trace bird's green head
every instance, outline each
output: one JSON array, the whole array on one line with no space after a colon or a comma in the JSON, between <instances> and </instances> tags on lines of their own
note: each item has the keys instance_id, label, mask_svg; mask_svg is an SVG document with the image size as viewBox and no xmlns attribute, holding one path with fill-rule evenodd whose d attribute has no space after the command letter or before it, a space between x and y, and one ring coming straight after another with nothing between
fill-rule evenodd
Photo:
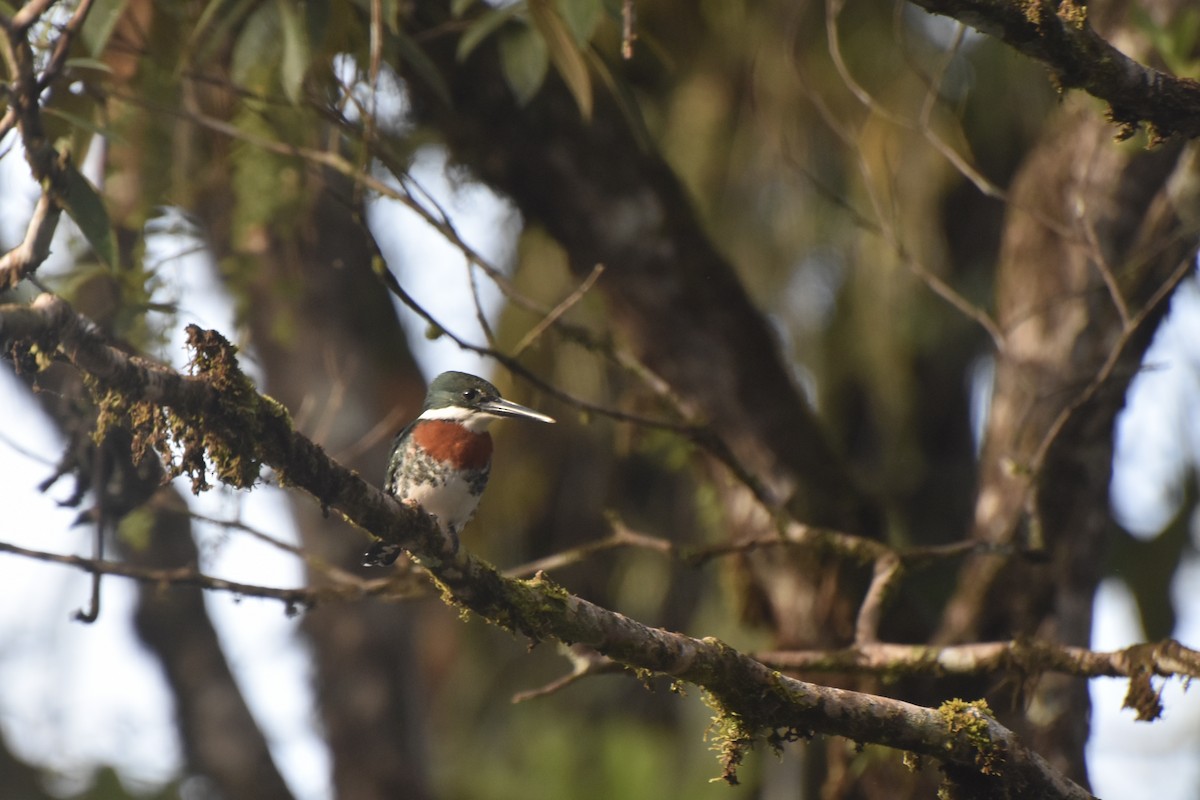
<instances>
[{"instance_id":1,"label":"bird's green head","mask_svg":"<svg viewBox=\"0 0 1200 800\"><path fill-rule=\"evenodd\" d=\"M436 419L457 421L474 431L482 431L494 420L507 417L522 418L549 423L556 422L553 418L534 410L502 398L496 387L482 378L464 372L448 371L437 376L430 384L420 418L425 420Z\"/></svg>"}]
</instances>

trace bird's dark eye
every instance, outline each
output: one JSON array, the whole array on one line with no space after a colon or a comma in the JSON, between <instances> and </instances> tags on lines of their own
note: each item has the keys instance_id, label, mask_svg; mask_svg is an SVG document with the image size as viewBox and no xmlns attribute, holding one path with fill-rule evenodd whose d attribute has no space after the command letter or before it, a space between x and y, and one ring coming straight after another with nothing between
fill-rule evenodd
<instances>
[{"instance_id":1,"label":"bird's dark eye","mask_svg":"<svg viewBox=\"0 0 1200 800\"><path fill-rule=\"evenodd\" d=\"M469 402L477 400L480 394L479 390L473 388L471 389L465 390L462 394L463 399Z\"/></svg>"}]
</instances>

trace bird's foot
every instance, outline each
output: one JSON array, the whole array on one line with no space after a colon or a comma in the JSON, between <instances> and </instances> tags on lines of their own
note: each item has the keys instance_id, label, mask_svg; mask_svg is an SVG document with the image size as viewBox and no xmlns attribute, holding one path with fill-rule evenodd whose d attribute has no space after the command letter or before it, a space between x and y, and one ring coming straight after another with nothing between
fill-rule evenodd
<instances>
[{"instance_id":1,"label":"bird's foot","mask_svg":"<svg viewBox=\"0 0 1200 800\"><path fill-rule=\"evenodd\" d=\"M439 530L443 532L451 544L451 554L457 554L460 544L458 533L455 527L451 525L443 525L437 515L431 513L430 516Z\"/></svg>"},{"instance_id":2,"label":"bird's foot","mask_svg":"<svg viewBox=\"0 0 1200 800\"><path fill-rule=\"evenodd\" d=\"M379 567L388 566L394 563L404 551L402 547L394 543L377 540L370 547L363 557L362 566Z\"/></svg>"}]
</instances>

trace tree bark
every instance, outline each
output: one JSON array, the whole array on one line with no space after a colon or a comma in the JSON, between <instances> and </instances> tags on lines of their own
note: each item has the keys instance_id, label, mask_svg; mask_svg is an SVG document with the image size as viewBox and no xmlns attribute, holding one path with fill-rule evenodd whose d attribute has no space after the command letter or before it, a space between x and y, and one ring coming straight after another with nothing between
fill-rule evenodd
<instances>
[{"instance_id":1,"label":"tree bark","mask_svg":"<svg viewBox=\"0 0 1200 800\"><path fill-rule=\"evenodd\" d=\"M1005 347L997 358L995 384L982 453L973 535L992 544L1015 545L1022 553L1009 558L978 556L965 564L957 590L945 610L938 641L961 642L1010 635L1046 637L1069 645L1088 645L1092 603L1112 531L1108 499L1113 453L1113 427L1128 388L1167 304L1157 294L1178 279L1195 251L1195 232L1182 222L1170 180L1193 169L1177 144L1146 151L1112 146L1109 125L1090 110L1067 114L1030 155L1013 186L998 275L997 318L1005 332ZM1063 678L1045 678L1036 689L1042 707L1056 710L1050 720L1026 719L1030 740L1061 770L1082 782L1089 701L1085 684Z\"/></svg>"}]
</instances>

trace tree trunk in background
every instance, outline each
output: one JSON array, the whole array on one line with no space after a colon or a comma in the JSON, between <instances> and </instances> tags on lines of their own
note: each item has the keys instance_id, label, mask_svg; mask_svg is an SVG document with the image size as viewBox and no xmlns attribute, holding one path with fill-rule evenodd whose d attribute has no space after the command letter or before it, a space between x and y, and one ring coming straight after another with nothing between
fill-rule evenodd
<instances>
[{"instance_id":1,"label":"tree trunk in background","mask_svg":"<svg viewBox=\"0 0 1200 800\"><path fill-rule=\"evenodd\" d=\"M160 661L174 699L187 762L197 772L207 778L226 800L287 799L293 797L275 766L265 740L236 683L204 605L203 590L197 587L176 586L167 588L141 583L135 621L139 637ZM199 563L199 553L191 535L186 502L172 487L162 487L146 509L152 513L146 542L136 545L119 540L122 560L132 564L165 569L193 567Z\"/></svg>"},{"instance_id":2,"label":"tree trunk in background","mask_svg":"<svg viewBox=\"0 0 1200 800\"><path fill-rule=\"evenodd\" d=\"M606 294L616 327L642 357L718 432L741 462L801 521L877 536L879 514L859 493L791 379L766 324L694 218L690 204L668 167L630 134L620 114L601 93L587 124L554 76L527 106L516 107L482 47L463 64L433 39L429 48L450 85L453 104L443 105L417 77L411 81L418 116L443 133L456 158L515 202L562 243L578 276L600 262L608 268L597 288ZM1118 341L1122 323L1103 279L1106 268L1134 315L1187 256L1193 239L1156 200L1175 164L1177 149L1163 146L1149 153L1111 146L1112 126L1094 114L1069 117L1029 158L1014 188L997 288L999 323L1010 339L998 360L996 395L987 431L976 511L976 536L1007 541L1024 509L1019 499L1028 480L1019 474L1061 411L1075 402ZM996 580L1000 562L992 556L969 562L942 627L942 640L1037 633L1071 644L1086 644L1106 531L1114 417L1161 314L1161 308L1130 339L1110 380L1072 416L1036 477L1037 517L1050 541L1050 565L1039 567L1012 560L1013 577ZM782 644L815 646L845 641L855 596L846 599L839 563L817 559L790 559L768 552L753 555L754 574ZM1031 744L1077 780L1085 780L1082 749L1087 727L1086 686L1080 681L1043 679L1038 695L1059 710L1053 723L1028 728ZM769 530L769 520L749 505L741 488L726 492L723 505L734 537Z\"/></svg>"},{"instance_id":3,"label":"tree trunk in background","mask_svg":"<svg viewBox=\"0 0 1200 800\"><path fill-rule=\"evenodd\" d=\"M944 617L939 640L953 642L1020 635L1035 636L1083 647L1089 645L1092 604L1112 532L1108 500L1115 419L1167 303L1161 304L1122 350L1109 379L1074 412L1053 441L1037 474L1028 472L1060 416L1074 408L1120 341L1124 327L1104 273L1134 316L1194 253L1195 234L1180 223L1168 181L1177 173L1193 170L1178 146L1161 146L1152 151L1111 145L1111 125L1088 110L1065 115L1028 158L1013 187L998 276L997 316L1006 334L1006 349L997 359L995 389L985 437L973 535L986 542L1038 548L1044 538L1045 554L1004 558L980 556L968 561ZM1028 743L1076 781L1086 781L1083 750L1088 730L1087 684L1061 675L1041 678L1033 702L1053 713L1023 717Z\"/></svg>"},{"instance_id":4,"label":"tree trunk in background","mask_svg":"<svg viewBox=\"0 0 1200 800\"><path fill-rule=\"evenodd\" d=\"M134 624L140 639L161 664L168 687L172 693L185 762L184 774L203 777L226 800L290 799L292 795L272 761L266 740L249 710L222 651L198 587L139 584ZM89 489L97 504L85 512L93 524L104 524L109 548L115 547L123 560L141 567L164 569L196 566L199 558L183 498L170 486L161 485L163 474L153 454L135 465L131 458L131 443L127 432L114 430L100 447L92 441L96 412L77 372L60 368L39 373L35 396L70 444L63 464L80 484L79 501ZM129 513L137 513L137 536L118 534L118 526Z\"/></svg>"},{"instance_id":5,"label":"tree trunk in background","mask_svg":"<svg viewBox=\"0 0 1200 800\"><path fill-rule=\"evenodd\" d=\"M229 213L239 202L228 186L212 187L195 209L226 264L236 264L226 275L235 291L244 292L251 343L266 378L265 390L294 412L297 424L343 463L379 484L393 433L420 410L425 384L412 359L387 292L372 270L373 240L361 222L361 204L341 179L314 171L306 174L314 200L305 219L293 218L266 229L244 238L255 243L253 250L231 242ZM418 671L413 624L425 606L368 603L324 605L306 614L304 624L316 663L316 696L334 763L334 789L340 800L428 796L424 736L423 678ZM306 552L347 569L358 569L369 538L345 523L322 513L309 497L292 496L293 513ZM320 572L311 572L310 582L321 584ZM377 427L390 418L396 422L382 430Z\"/></svg>"},{"instance_id":6,"label":"tree trunk in background","mask_svg":"<svg viewBox=\"0 0 1200 800\"><path fill-rule=\"evenodd\" d=\"M191 33L178 17L160 14L152 3L138 2L127 7L113 45L114 74L164 104L179 105L180 119L125 108L132 128L112 141L110 155L127 188L135 177L140 190L120 194L145 218L166 196L193 215L249 330L252 352L265 377L265 389L292 411L296 426L369 480L380 483L392 434L419 408L425 391L385 288L371 270L377 251L362 222L362 199L342 179L307 170L302 161L262 152L188 120L196 112L225 122L239 105L228 82L230 52L221 51L204 64L187 65L206 78L163 90L162 65L173 65ZM334 604L307 612L303 624L315 662L315 693L333 765L333 787L340 800L427 796L421 678L414 659L413 620L423 607L368 604ZM364 534L322 513L307 496L290 497L305 550L331 564L356 569L369 540ZM265 114L247 125L289 127L278 138L320 142L321 130L294 123L289 109L274 109L287 123ZM320 584L320 572L313 572L309 582Z\"/></svg>"}]
</instances>

